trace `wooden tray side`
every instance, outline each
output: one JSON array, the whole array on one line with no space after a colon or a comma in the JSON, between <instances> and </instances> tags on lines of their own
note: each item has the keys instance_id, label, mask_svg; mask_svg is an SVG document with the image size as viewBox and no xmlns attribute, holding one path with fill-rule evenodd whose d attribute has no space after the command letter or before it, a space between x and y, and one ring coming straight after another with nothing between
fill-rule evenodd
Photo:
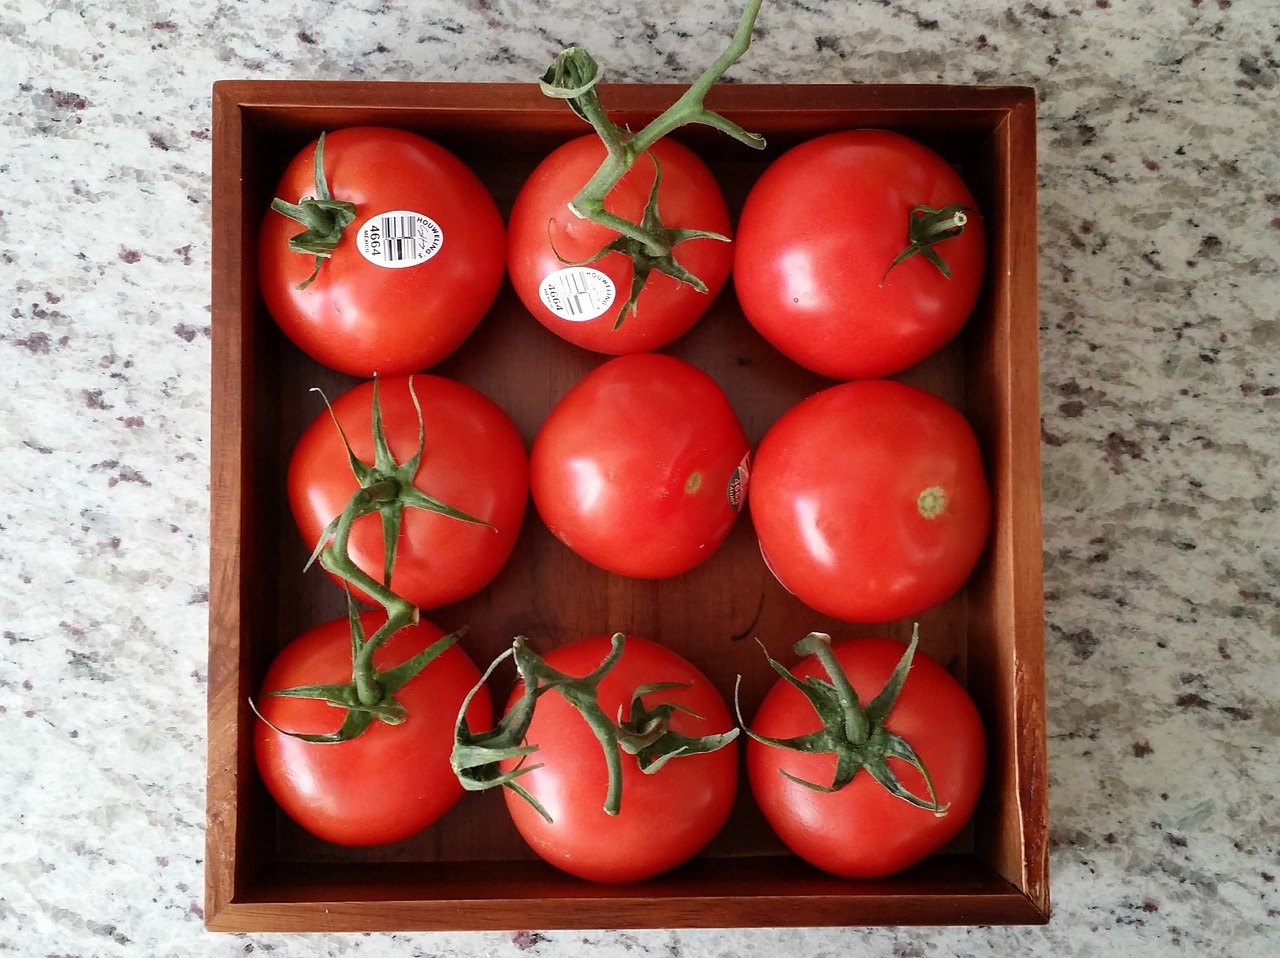
<instances>
[{"instance_id":1,"label":"wooden tray side","mask_svg":"<svg viewBox=\"0 0 1280 958\"><path fill-rule=\"evenodd\" d=\"M994 202L992 215L1004 224L993 249L988 291L996 321L967 342L969 413L986 449L996 505L989 559L970 582L970 632L986 639L970 643L970 690L984 704L991 754L987 791L978 819L979 847L1000 873L1023 890L1045 921L1049 912L1047 869L1048 814L1045 745L1039 417L1035 121L1033 94L1028 90L992 135L991 149L1006 158L987 187Z\"/></svg>"},{"instance_id":2,"label":"wooden tray side","mask_svg":"<svg viewBox=\"0 0 1280 958\"><path fill-rule=\"evenodd\" d=\"M243 579L253 545L244 541L246 527L243 465L251 460L244 412L247 382L244 316L251 316L242 279L245 250L242 149L244 134L238 98L227 88L215 88L213 99L212 295L210 605L208 680L208 754L205 916L218 916L245 882L242 834L250 809L239 800L245 765L242 746L240 703L247 677L242 666Z\"/></svg>"},{"instance_id":3,"label":"wooden tray side","mask_svg":"<svg viewBox=\"0 0 1280 958\"><path fill-rule=\"evenodd\" d=\"M353 866L339 879L308 866L286 863L268 870L263 880L220 916L228 931L248 927L288 931L354 931L552 928L678 928L1036 923L1043 920L1024 895L983 863L968 856L942 856L894 878L854 883L826 876L791 858L740 859L730 871L698 859L658 883L590 886L570 879L541 862L515 870L505 863L461 863L447 873L425 872L410 865Z\"/></svg>"},{"instance_id":4,"label":"wooden tray side","mask_svg":"<svg viewBox=\"0 0 1280 958\"><path fill-rule=\"evenodd\" d=\"M1023 824L1021 837L1021 872L1005 875L1018 883L1047 921L1050 910L1048 863L1049 826L1045 680L1043 575L1038 338L1039 333L1035 102L1031 90L1012 112L1002 131L1012 139L1007 237L1013 320L1008 332L1007 400L1002 404L1012 417L1008 439L1012 468L1009 524L1013 532L1009 578L1014 610L1005 626L1017 642L1009 698L1015 709L1014 727L1018 730L1015 767L1018 774L1016 803Z\"/></svg>"}]
</instances>

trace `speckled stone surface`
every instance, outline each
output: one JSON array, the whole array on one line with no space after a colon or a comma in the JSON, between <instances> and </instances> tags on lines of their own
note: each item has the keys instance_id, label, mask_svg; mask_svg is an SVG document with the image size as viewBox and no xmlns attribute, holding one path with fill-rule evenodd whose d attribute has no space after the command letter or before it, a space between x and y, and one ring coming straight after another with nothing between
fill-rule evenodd
<instances>
[{"instance_id":1,"label":"speckled stone surface","mask_svg":"<svg viewBox=\"0 0 1280 958\"><path fill-rule=\"evenodd\" d=\"M1054 916L1046 928L540 932L459 934L313 936L207 934L201 927L209 435L210 87L219 77L531 81L568 41L586 44L616 80L689 80L717 54L738 16L732 0L602 0L586 16L581 0L371 0L354 3L0 1L0 481L0 953L25 956L436 955L476 956L1163 955L1265 956L1280 953L1280 709L1280 513L1276 495L1280 356L1280 5L1240 0L1080 0L937 2L766 0L753 49L731 75L741 81L1015 83L1039 90L1040 212L1044 531Z\"/></svg>"}]
</instances>

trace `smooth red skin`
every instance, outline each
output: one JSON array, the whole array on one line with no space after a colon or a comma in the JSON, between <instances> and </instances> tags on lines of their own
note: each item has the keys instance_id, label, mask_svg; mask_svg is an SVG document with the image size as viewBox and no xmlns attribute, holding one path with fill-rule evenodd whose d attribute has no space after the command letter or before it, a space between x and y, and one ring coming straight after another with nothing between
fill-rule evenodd
<instances>
[{"instance_id":1,"label":"smooth red skin","mask_svg":"<svg viewBox=\"0 0 1280 958\"><path fill-rule=\"evenodd\" d=\"M675 246L675 259L708 287L706 294L665 274L651 272L635 309L617 330L612 329L632 286L632 261L616 251L589 265L611 276L617 293L614 304L600 317L582 323L562 319L544 305L537 290L545 277L571 263L587 260L618 236L616 232L572 214L566 206L606 158L603 143L593 134L567 142L543 160L520 189L508 221L508 267L514 289L527 310L546 327L574 345L615 356L655 350L681 336L695 324L727 281L733 261L732 243L709 239L693 239ZM664 224L673 228L695 228L732 236L729 212L718 184L702 160L682 144L663 138L651 148L661 164L663 178L659 190L659 210ZM651 161L643 156L606 197L606 209L638 223L652 187L654 169Z\"/></svg>"},{"instance_id":2,"label":"smooth red skin","mask_svg":"<svg viewBox=\"0 0 1280 958\"><path fill-rule=\"evenodd\" d=\"M596 882L636 882L666 871L694 857L720 831L731 811L737 787L738 741L713 752L674 758L653 774L642 773L634 757L622 754L622 794L619 815L611 816L602 811L607 791L607 771L601 747L583 718L558 693L550 692L539 698L526 740L539 748L526 762L541 766L517 779L546 809L554 821L550 825L526 801L507 788L502 791L517 831L540 857L568 873ZM680 703L702 717L677 712L671 720L674 731L694 736L727 732L735 724L722 697L704 674L676 653L648 639L627 636L621 659L599 685L599 701L606 714L628 716L632 693L639 685L669 681L689 684L689 688L652 693L643 699L648 707L663 702ZM584 675L600 664L610 650L609 636L592 636L552 650L544 659L555 668L572 675ZM517 686L507 708L517 699L523 687Z\"/></svg>"},{"instance_id":3,"label":"smooth red skin","mask_svg":"<svg viewBox=\"0 0 1280 958\"><path fill-rule=\"evenodd\" d=\"M304 829L329 842L354 846L382 844L410 837L438 820L464 793L450 766L454 724L466 694L480 680L480 672L457 643L435 659L395 695L408 712L406 721L395 727L377 720L361 735L345 743L310 744L276 732L259 720L254 726L255 759L266 786L281 808ZM302 685L345 682L351 679L351 639L346 617L311 629L283 648L269 669L255 703L264 717L282 730L312 734L336 731L344 713L318 700L269 697L266 692ZM380 670L396 666L446 634L437 625L422 620L394 634L373 656ZM493 712L488 691L481 688L466 712L472 727L488 727ZM368 636L386 620L380 610L360 616Z\"/></svg>"},{"instance_id":4,"label":"smooth red skin","mask_svg":"<svg viewBox=\"0 0 1280 958\"><path fill-rule=\"evenodd\" d=\"M823 786L832 784L835 766L834 754L804 754L747 740L746 763L752 793L770 826L795 854L821 869L843 877L870 878L889 876L911 866L948 844L971 818L983 785L987 755L981 716L965 689L941 667L917 651L903 690L887 720L887 729L907 740L929 771L940 802L951 807L943 817L892 796L863 769L840 791L821 793L787 780L779 770ZM832 647L864 706L880 692L906 648L900 641L876 638L839 641ZM770 737L787 738L816 731L821 723L803 695L784 680L779 680L765 697L750 727L754 733ZM904 762L891 759L891 765L909 791L927 800L930 796L923 776ZM818 659L809 655L790 671L799 678L814 676L830 681Z\"/></svg>"},{"instance_id":5,"label":"smooth red skin","mask_svg":"<svg viewBox=\"0 0 1280 958\"><path fill-rule=\"evenodd\" d=\"M779 157L752 187L741 212L735 249L734 280L739 303L747 319L777 349L800 365L826 376L846 380L889 376L926 358L952 339L971 315L982 284L985 262L983 223L971 192L947 161L912 139L888 131L858 130L825 135L803 143ZM910 245L907 232L910 211L921 203L936 209L960 202L973 211L961 236L942 241L934 247L951 268L950 280L918 254L890 269L895 257Z\"/></svg>"},{"instance_id":6,"label":"smooth red skin","mask_svg":"<svg viewBox=\"0 0 1280 958\"><path fill-rule=\"evenodd\" d=\"M407 131L360 126L327 133L324 151L325 170L332 198L356 203L357 216L311 286L298 290L314 268L314 256L292 252L287 241L305 228L282 214L268 209L259 236L259 283L268 310L289 338L308 355L326 366L361 377L415 372L431 367L456 350L479 323L495 300L505 273L505 229L497 205L478 176L445 148ZM402 209L422 213L438 223L444 236L439 252L423 264L392 270L369 262L356 247L360 227L374 215ZM315 194L313 142L301 151L287 167L273 196L295 203Z\"/></svg>"},{"instance_id":7,"label":"smooth red skin","mask_svg":"<svg viewBox=\"0 0 1280 958\"><path fill-rule=\"evenodd\" d=\"M462 383L430 374L411 377L425 424L426 447L414 483L420 490L493 525L493 529L413 508L405 508L391 589L420 608L432 608L458 601L482 589L496 576L513 552L528 501L528 461L523 441L509 416L482 392ZM339 513L359 486L329 411L322 410L301 436L293 451L288 473L289 504L305 543L314 548L327 524ZM409 377L395 377L379 381L383 423L392 455L400 464L416 453L419 425L409 390ZM366 381L333 400L332 408L356 455L367 464L375 461L371 426L373 383ZM376 513L355 521L349 543L351 557L362 570L381 581L384 562L384 543L380 517Z\"/></svg>"},{"instance_id":8,"label":"smooth red skin","mask_svg":"<svg viewBox=\"0 0 1280 958\"><path fill-rule=\"evenodd\" d=\"M739 515L727 498L730 478L749 452L748 440L732 407L719 386L707 374L682 360L659 354L638 354L611 359L580 380L553 409L536 436L530 455L530 484L535 506L549 530L578 555L609 572L637 578L665 578L685 573L708 559L722 543ZM695 472L701 477L694 492L686 488Z\"/></svg>"},{"instance_id":9,"label":"smooth red skin","mask_svg":"<svg viewBox=\"0 0 1280 958\"><path fill-rule=\"evenodd\" d=\"M983 551L990 523L990 497L978 444L970 425L953 406L919 389L892 381L869 380L832 386L789 409L766 433L755 453L751 481L751 514L764 560L779 581L806 604L825 614L851 622L877 623L915 615L944 601L964 584ZM945 490L947 506L939 516L926 519L917 505L921 491L935 486Z\"/></svg>"}]
</instances>

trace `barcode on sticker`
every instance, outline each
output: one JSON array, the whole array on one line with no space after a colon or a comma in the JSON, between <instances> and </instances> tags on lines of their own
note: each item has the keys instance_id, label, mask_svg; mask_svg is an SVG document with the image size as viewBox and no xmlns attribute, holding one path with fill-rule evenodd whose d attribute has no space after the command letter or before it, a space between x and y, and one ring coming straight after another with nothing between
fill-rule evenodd
<instances>
[{"instance_id":1,"label":"barcode on sticker","mask_svg":"<svg viewBox=\"0 0 1280 958\"><path fill-rule=\"evenodd\" d=\"M441 249L443 234L440 226L424 214L405 210L396 210L379 214L366 221L359 231L357 241L360 252L370 263L389 268L403 268L418 265L432 258Z\"/></svg>"},{"instance_id":2,"label":"barcode on sticker","mask_svg":"<svg viewBox=\"0 0 1280 958\"><path fill-rule=\"evenodd\" d=\"M597 318L606 312L616 299L616 289L610 277L598 270L586 267L568 267L556 271L545 277L539 287L539 294L543 304L557 316L568 321L583 322Z\"/></svg>"},{"instance_id":3,"label":"barcode on sticker","mask_svg":"<svg viewBox=\"0 0 1280 958\"><path fill-rule=\"evenodd\" d=\"M384 257L389 260L395 262L416 256L416 239L415 216L403 214L384 216L380 218L385 241Z\"/></svg>"}]
</instances>

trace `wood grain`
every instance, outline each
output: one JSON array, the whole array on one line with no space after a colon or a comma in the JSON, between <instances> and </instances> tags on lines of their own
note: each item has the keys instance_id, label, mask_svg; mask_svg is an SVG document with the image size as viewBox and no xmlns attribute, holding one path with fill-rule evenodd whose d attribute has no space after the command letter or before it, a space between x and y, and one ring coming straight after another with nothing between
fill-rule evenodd
<instances>
[{"instance_id":1,"label":"wood grain","mask_svg":"<svg viewBox=\"0 0 1280 958\"><path fill-rule=\"evenodd\" d=\"M730 825L700 858L671 874L625 890L564 877L533 857L510 826L497 795L469 796L441 822L407 842L361 851L319 843L279 814L253 771L248 701L274 652L303 628L342 614L341 593L317 570L301 573L310 546L299 539L285 504L283 478L293 440L323 408L312 386L336 395L356 381L317 366L282 337L257 297L253 238L283 164L320 131L360 124L393 125L421 132L454 151L486 181L505 213L531 167L557 143L588 131L562 104L545 100L533 86L340 82L224 81L214 91L213 376L209 753L206 924L225 931L492 928L541 927L651 927L1045 921L1048 913L1037 359L1034 99L1029 89L889 86L717 86L710 105L770 140L764 156L703 128L678 134L708 161L734 211L770 158L794 143L830 130L874 126L901 130L937 148L961 169L987 212L991 245L987 290L963 334L942 352L899 377L947 398L970 416L982 442L996 500L993 541L968 587L920 619L923 649L967 682L990 726L991 764L988 785L973 825L943 854L891 882L857 883L823 876L787 854L754 809L744 784ZM516 556L495 582L475 598L426 614L445 628L468 624L468 652L484 664L520 632L542 647L613 629L646 635L679 649L730 695L738 675L747 716L772 679L756 637L779 659L808 630L907 637L911 622L861 628L818 617L779 587L762 564L746 515L709 563L663 583L622 579L591 568L555 542L530 508ZM489 315L460 351L433 371L480 387L510 413L528 443L556 399L603 358L566 345L531 320L507 285ZM754 443L792 403L830 383L786 361L748 326L727 290L693 331L666 350L707 370L724 388ZM623 123L642 124L679 96L676 86L606 86L603 100Z\"/></svg>"}]
</instances>

